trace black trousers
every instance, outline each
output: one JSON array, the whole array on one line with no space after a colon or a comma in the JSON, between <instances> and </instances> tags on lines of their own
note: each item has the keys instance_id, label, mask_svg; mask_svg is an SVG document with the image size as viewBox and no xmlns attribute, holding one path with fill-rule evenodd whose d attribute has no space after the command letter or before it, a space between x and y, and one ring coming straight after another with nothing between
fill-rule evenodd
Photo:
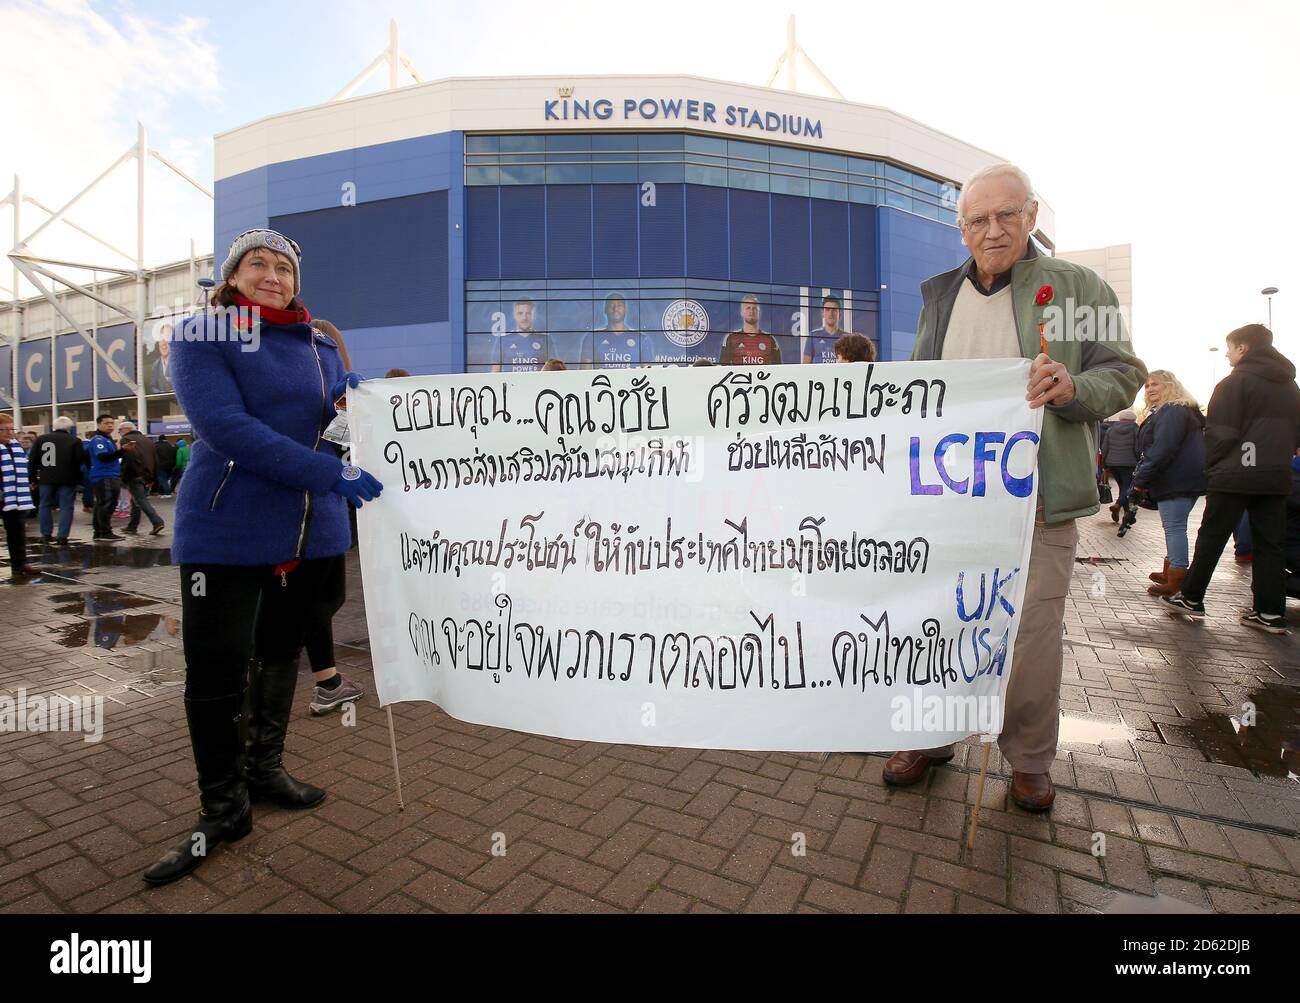
<instances>
[{"instance_id":1,"label":"black trousers","mask_svg":"<svg viewBox=\"0 0 1300 1003\"><path fill-rule=\"evenodd\" d=\"M148 498L148 486L145 482L136 480L129 482L124 485L132 500L131 514L126 528L133 531L138 529L141 519L142 512L149 518L151 525L155 528L163 524L163 520L153 507Z\"/></svg>"},{"instance_id":2,"label":"black trousers","mask_svg":"<svg viewBox=\"0 0 1300 1003\"><path fill-rule=\"evenodd\" d=\"M272 566L238 566L207 564L181 564L182 632L186 666L186 698L209 699L241 692L252 658L267 662L292 661L299 655L308 629L319 606L322 589L335 558L304 560L282 580Z\"/></svg>"},{"instance_id":3,"label":"black trousers","mask_svg":"<svg viewBox=\"0 0 1300 1003\"><path fill-rule=\"evenodd\" d=\"M111 521L120 495L121 483L118 478L104 478L94 483L94 493L93 536L104 537L112 534Z\"/></svg>"},{"instance_id":4,"label":"black trousers","mask_svg":"<svg viewBox=\"0 0 1300 1003\"><path fill-rule=\"evenodd\" d=\"M1286 592L1284 543L1286 523L1286 500L1284 496L1234 494L1221 492L1212 492L1207 495L1202 523L1198 532L1193 559L1180 589L1186 598L1199 602L1203 600L1218 561L1244 510L1248 514L1253 545L1252 584L1255 611L1269 615L1285 615Z\"/></svg>"},{"instance_id":5,"label":"black trousers","mask_svg":"<svg viewBox=\"0 0 1300 1003\"><path fill-rule=\"evenodd\" d=\"M311 618L305 639L305 647L312 672L322 671L335 666L334 644L332 630L332 619L346 599L346 555L328 559L330 565L325 574L319 602Z\"/></svg>"},{"instance_id":6,"label":"black trousers","mask_svg":"<svg viewBox=\"0 0 1300 1003\"><path fill-rule=\"evenodd\" d=\"M1134 467L1125 467L1112 467L1108 468L1110 472L1116 479L1118 486L1118 492L1113 503L1122 507L1127 500L1131 485Z\"/></svg>"},{"instance_id":7,"label":"black trousers","mask_svg":"<svg viewBox=\"0 0 1300 1003\"><path fill-rule=\"evenodd\" d=\"M6 535L8 552L12 567L15 573L27 564L26 557L25 523L28 513L24 511L3 511L3 523Z\"/></svg>"}]
</instances>

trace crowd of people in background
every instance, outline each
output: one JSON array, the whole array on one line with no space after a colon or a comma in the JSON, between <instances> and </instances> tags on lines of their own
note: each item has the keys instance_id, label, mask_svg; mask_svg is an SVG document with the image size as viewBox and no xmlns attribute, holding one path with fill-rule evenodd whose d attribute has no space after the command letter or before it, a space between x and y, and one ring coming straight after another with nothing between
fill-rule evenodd
<instances>
[{"instance_id":1,"label":"crowd of people in background","mask_svg":"<svg viewBox=\"0 0 1300 1003\"><path fill-rule=\"evenodd\" d=\"M150 500L151 495L170 497L189 460L189 445L183 437L174 442L161 435L151 439L138 430L133 422L100 414L95 430L79 439L75 422L65 415L54 418L49 432L15 434L12 415L0 414L0 459L5 469L5 518L6 536L14 575L35 575L38 571L27 559L27 521L36 521L41 543L63 546L73 542L74 517L79 504L92 518L92 541L113 543L138 534L141 516L149 518L152 535L160 535L166 527ZM124 490L130 499L122 536L114 532L111 523Z\"/></svg>"},{"instance_id":2,"label":"crowd of people in background","mask_svg":"<svg viewBox=\"0 0 1300 1003\"><path fill-rule=\"evenodd\" d=\"M1122 537L1135 522L1139 507L1158 511L1166 541L1163 568L1150 574L1149 592L1180 613L1199 619L1205 615L1203 600L1212 573L1230 536L1235 537L1235 561L1252 565L1253 608L1240 614L1241 623L1277 634L1285 633L1285 598L1300 598L1300 392L1295 385L1296 367L1275 349L1270 329L1254 323L1230 332L1226 339L1231 373L1217 386L1205 411L1171 371L1151 371L1145 386L1145 414L1140 424L1131 408L1118 413L1101 426L1099 458L1104 483L1113 477L1119 491L1109 509ZM1207 501L1193 551L1189 546L1188 517L1201 497Z\"/></svg>"}]
</instances>

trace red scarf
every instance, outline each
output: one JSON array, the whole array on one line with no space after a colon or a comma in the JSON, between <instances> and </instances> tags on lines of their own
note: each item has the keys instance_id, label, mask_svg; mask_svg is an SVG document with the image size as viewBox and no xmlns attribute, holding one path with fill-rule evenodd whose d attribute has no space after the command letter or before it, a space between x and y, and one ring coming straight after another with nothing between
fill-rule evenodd
<instances>
[{"instance_id":1,"label":"red scarf","mask_svg":"<svg viewBox=\"0 0 1300 1003\"><path fill-rule=\"evenodd\" d=\"M305 305L297 297L290 303L298 303L297 307L286 309L272 308L255 302L236 292L232 295L234 303L239 307L250 310L257 309L260 313L261 321L267 324L281 326L310 322L311 316Z\"/></svg>"}]
</instances>

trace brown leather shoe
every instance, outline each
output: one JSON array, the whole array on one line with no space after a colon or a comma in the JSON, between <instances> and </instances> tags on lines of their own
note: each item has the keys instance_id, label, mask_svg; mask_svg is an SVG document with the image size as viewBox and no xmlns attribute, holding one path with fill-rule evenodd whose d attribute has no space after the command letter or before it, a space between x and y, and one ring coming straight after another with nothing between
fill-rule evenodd
<instances>
[{"instance_id":1,"label":"brown leather shoe","mask_svg":"<svg viewBox=\"0 0 1300 1003\"><path fill-rule=\"evenodd\" d=\"M1054 801L1055 789L1049 773L1027 773L1013 770L1010 797L1016 805L1028 812L1044 812L1050 810Z\"/></svg>"},{"instance_id":2,"label":"brown leather shoe","mask_svg":"<svg viewBox=\"0 0 1300 1003\"><path fill-rule=\"evenodd\" d=\"M886 784L894 786L904 786L913 784L923 779L931 766L945 763L953 759L952 755L939 758L932 758L918 751L901 751L893 754L886 763L883 769L882 778Z\"/></svg>"},{"instance_id":3,"label":"brown leather shoe","mask_svg":"<svg viewBox=\"0 0 1300 1003\"><path fill-rule=\"evenodd\" d=\"M1162 583L1149 586L1147 592L1154 596L1171 596L1180 591L1182 583L1188 572L1188 568L1175 568L1171 567L1165 579Z\"/></svg>"},{"instance_id":4,"label":"brown leather shoe","mask_svg":"<svg viewBox=\"0 0 1300 1003\"><path fill-rule=\"evenodd\" d=\"M1158 584L1164 584L1167 578L1169 567L1168 559L1166 557L1161 571L1148 574L1149 580Z\"/></svg>"}]
</instances>

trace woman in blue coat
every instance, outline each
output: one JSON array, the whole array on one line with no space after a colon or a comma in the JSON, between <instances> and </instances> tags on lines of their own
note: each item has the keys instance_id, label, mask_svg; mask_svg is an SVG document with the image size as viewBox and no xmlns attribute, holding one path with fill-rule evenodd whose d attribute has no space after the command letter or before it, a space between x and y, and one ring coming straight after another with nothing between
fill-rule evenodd
<instances>
[{"instance_id":1,"label":"woman in blue coat","mask_svg":"<svg viewBox=\"0 0 1300 1003\"><path fill-rule=\"evenodd\" d=\"M180 568L186 681L185 703L203 808L193 831L143 875L150 884L166 884L194 870L217 844L242 838L252 830L251 801L265 800L284 807L307 808L323 800L324 791L290 777L281 763L306 625L316 606L331 560L349 549L348 501L358 506L378 496L383 487L368 473L344 463L321 433L335 416L335 401L361 378L346 371L333 340L315 330L300 295L300 247L277 232L259 228L237 236L222 266L223 283L214 292L211 311L188 319L172 333L171 371L178 399L198 438L177 498L172 560ZM242 770L241 717L248 690L247 751Z\"/></svg>"},{"instance_id":2,"label":"woman in blue coat","mask_svg":"<svg viewBox=\"0 0 1300 1003\"><path fill-rule=\"evenodd\" d=\"M1178 592L1189 565L1187 526L1189 515L1196 502L1207 490L1204 435L1205 419L1196 401L1170 371L1157 370L1150 373L1145 389L1148 406L1152 409L1140 429L1139 440L1141 455L1132 477L1133 489L1145 492L1157 505L1165 534L1166 558L1163 570L1149 575L1154 583L1148 590L1151 595L1172 595Z\"/></svg>"}]
</instances>

